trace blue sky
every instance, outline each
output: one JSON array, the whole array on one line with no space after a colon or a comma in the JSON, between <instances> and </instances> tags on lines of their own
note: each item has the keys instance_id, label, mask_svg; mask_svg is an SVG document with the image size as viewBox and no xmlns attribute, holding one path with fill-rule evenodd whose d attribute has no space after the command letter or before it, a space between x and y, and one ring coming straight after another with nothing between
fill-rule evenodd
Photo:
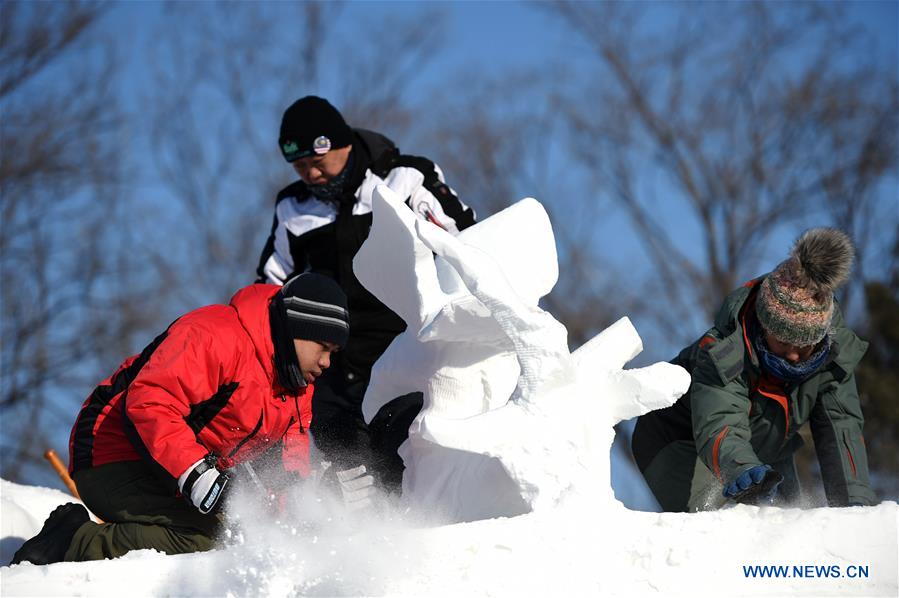
<instances>
[{"instance_id":1,"label":"blue sky","mask_svg":"<svg viewBox=\"0 0 899 598\"><path fill-rule=\"evenodd\" d=\"M488 73L510 68L538 64L550 57L555 58L575 48L564 29L541 9L545 2L492 1L464 1L398 2L352 1L345 3L338 26L341 34L354 36L372 23L395 16L427 15L437 10L451 26L432 75L463 69L476 69ZM892 0L862 0L847 3L848 18L876 36L879 53L896 68L899 62L899 2ZM135 52L127 59L140 63L142 59L140 37L150 32L153 24L165 7L165 3L152 0L119 2L106 22L106 33L122 37ZM209 10L226 11L232 3L210 1L201 4ZM642 2L649 13L657 12L667 2ZM258 2L275 9L288 2ZM690 2L699 10L712 2ZM420 25L426 29L429 25L424 19ZM385 30L376 34L389 35ZM341 43L333 39L328 43Z\"/></svg>"},{"instance_id":2,"label":"blue sky","mask_svg":"<svg viewBox=\"0 0 899 598\"><path fill-rule=\"evenodd\" d=\"M486 70L533 64L574 49L566 33L556 21L540 10L540 5L549 3L536 1L522 2L496 0L492 1L395 2L349 2L345 15L361 21L371 14L382 14L392 12L405 13L436 8L447 12L451 18L454 32L448 43L450 50L443 60L448 70L466 65L475 65ZM864 0L848 2L848 17L874 34L879 42L878 50L896 67L899 62L899 2L892 0ZM651 13L669 3L663 1L641 2ZM698 9L714 3L710 0L706 2L687 2Z\"/></svg>"},{"instance_id":3,"label":"blue sky","mask_svg":"<svg viewBox=\"0 0 899 598\"><path fill-rule=\"evenodd\" d=\"M393 34L391 27L410 16L414 25L426 30L440 30L432 20L439 19L446 28L434 61L407 87L412 104L421 103L421 89L439 88L443 80L452 81L454 86L448 93L465 94L466 88L455 83L470 73L473 79L491 78L513 70L563 63L577 68L582 49L561 23L543 10L546 4L537 2L346 2L337 17L338 23L323 44L326 54L364 47L364 42ZM173 23L160 19L166 12L166 5L159 2L128 2L115 5L114 11L105 22L103 33L120 39L122 48L131 49L122 57L131 67L123 90L137 106L152 67L150 53L160 26L164 27L163 35L178 37L179 31L190 32L195 24L190 22ZM874 34L875 46L872 51L896 72L899 61L899 3L891 0L847 3L847 16L857 25ZM593 224L600 235L616 237L620 251L604 258L625 268L632 268L632 256L641 254L638 243L620 232L626 229L620 213ZM340 72L327 72L321 87L310 89L298 80L294 87L301 93L318 93L327 97L338 97ZM650 26L663 23L665 8L672 4L663 2L644 2ZM421 146L399 138L401 148L440 160L442 148L438 146ZM208 2L192 4L200 14L226 12L234 8L234 3ZM692 224L674 211L669 220L684 238L690 238ZM274 110L259 119L261 129L275 133L280 112ZM526 188L522 192L547 202L554 201L552 189ZM254 5L278 13L291 6L287 3L267 2ZM565 164L553 161L551 155L547 168L565 173ZM147 172L143 183L149 190L154 186L153 172ZM713 4L708 2L693 2L689 4L698 11ZM450 185L465 173L446 172ZM779 246L770 258L779 261L783 252ZM288 24L284 30L269 35L291 35ZM659 210L671 210L672 206L661 200ZM524 93L528 90L510 90L510 97ZM665 181L651 181L652 186L663 187ZM260 243L267 231L260 229ZM295 98L291 97L283 100L285 106ZM422 118L434 118L423 110Z\"/></svg>"}]
</instances>

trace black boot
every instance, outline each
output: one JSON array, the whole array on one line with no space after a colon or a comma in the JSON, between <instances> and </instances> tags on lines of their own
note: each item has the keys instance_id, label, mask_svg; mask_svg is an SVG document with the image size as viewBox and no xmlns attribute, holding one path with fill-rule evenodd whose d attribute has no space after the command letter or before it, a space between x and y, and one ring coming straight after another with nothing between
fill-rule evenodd
<instances>
[{"instance_id":1,"label":"black boot","mask_svg":"<svg viewBox=\"0 0 899 598\"><path fill-rule=\"evenodd\" d=\"M62 561L70 545L75 533L81 525L90 520L88 513L83 505L72 503L67 503L56 508L50 515L37 535L26 542L15 554L10 565L18 564L26 561L38 565L44 565Z\"/></svg>"}]
</instances>

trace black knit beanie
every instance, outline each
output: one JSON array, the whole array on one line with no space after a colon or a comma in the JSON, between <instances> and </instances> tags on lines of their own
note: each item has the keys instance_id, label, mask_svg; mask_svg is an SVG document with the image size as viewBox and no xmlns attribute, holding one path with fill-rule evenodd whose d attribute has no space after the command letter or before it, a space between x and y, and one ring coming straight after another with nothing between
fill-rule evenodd
<instances>
[{"instance_id":1,"label":"black knit beanie","mask_svg":"<svg viewBox=\"0 0 899 598\"><path fill-rule=\"evenodd\" d=\"M326 276L314 273L303 273L287 281L280 292L286 311L288 330L291 338L331 342L341 347L345 347L349 333L349 320L346 295L336 281Z\"/></svg>"},{"instance_id":2,"label":"black knit beanie","mask_svg":"<svg viewBox=\"0 0 899 598\"><path fill-rule=\"evenodd\" d=\"M287 109L283 116L280 129L279 146L287 162L293 162L301 158L313 155L323 155L332 149L341 148L352 144L352 131L338 110L325 99L314 96L307 96L298 100Z\"/></svg>"},{"instance_id":3,"label":"black knit beanie","mask_svg":"<svg viewBox=\"0 0 899 598\"><path fill-rule=\"evenodd\" d=\"M269 315L274 351L275 368L280 383L285 389L296 391L305 385L293 344L294 339L332 342L341 347L345 347L349 334L349 320L346 295L335 281L323 275L312 273L304 273L287 281L280 291L273 296L269 308Z\"/></svg>"}]
</instances>

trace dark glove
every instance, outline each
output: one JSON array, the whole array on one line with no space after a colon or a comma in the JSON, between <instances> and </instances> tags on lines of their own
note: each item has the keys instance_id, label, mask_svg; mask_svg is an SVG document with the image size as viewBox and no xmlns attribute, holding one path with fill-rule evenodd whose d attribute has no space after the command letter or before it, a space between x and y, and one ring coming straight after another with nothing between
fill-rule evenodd
<instances>
[{"instance_id":1,"label":"dark glove","mask_svg":"<svg viewBox=\"0 0 899 598\"><path fill-rule=\"evenodd\" d=\"M781 473L774 471L770 465L758 465L742 472L735 479L725 486L723 493L725 497L744 504L764 504L772 502L777 492L777 488L784 478Z\"/></svg>"},{"instance_id":2,"label":"dark glove","mask_svg":"<svg viewBox=\"0 0 899 598\"><path fill-rule=\"evenodd\" d=\"M202 513L206 514L219 510L223 503L223 498L230 476L216 469L216 456L210 453L187 469L179 478L178 485L182 495Z\"/></svg>"}]
</instances>

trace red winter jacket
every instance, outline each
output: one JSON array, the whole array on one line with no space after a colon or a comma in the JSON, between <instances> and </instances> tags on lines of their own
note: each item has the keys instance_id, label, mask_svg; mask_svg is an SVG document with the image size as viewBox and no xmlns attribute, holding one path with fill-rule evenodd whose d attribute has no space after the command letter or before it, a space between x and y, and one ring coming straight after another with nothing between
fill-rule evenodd
<instances>
[{"instance_id":1,"label":"red winter jacket","mask_svg":"<svg viewBox=\"0 0 899 598\"><path fill-rule=\"evenodd\" d=\"M279 286L256 284L239 290L227 305L212 305L186 313L139 354L128 358L111 377L103 381L84 403L70 435L70 473L113 462L147 459L159 465L174 481L193 464L210 452L218 456L221 470L257 457L283 438L282 458L286 469L305 476L309 470L309 426L311 422L312 384L293 395L286 393L276 381L268 307L271 297L279 290Z\"/></svg>"}]
</instances>

